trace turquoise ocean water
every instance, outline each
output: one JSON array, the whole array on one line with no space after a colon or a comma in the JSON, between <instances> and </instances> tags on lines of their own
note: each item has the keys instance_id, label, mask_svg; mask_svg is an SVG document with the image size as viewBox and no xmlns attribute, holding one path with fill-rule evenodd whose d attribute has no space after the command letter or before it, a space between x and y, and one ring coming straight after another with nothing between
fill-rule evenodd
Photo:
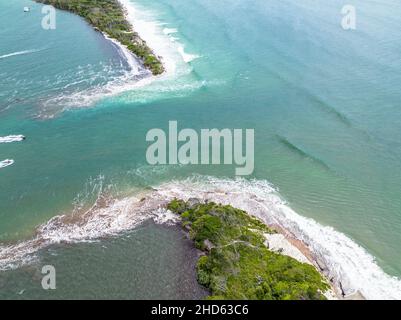
<instances>
[{"instance_id":1,"label":"turquoise ocean water","mask_svg":"<svg viewBox=\"0 0 401 320\"><path fill-rule=\"evenodd\" d=\"M163 226L147 223L136 235L133 221L111 223L118 236L108 237L102 234L100 243L88 244L84 240L95 238L102 215L95 215L92 224L64 237L57 233L71 231L38 232L50 243L73 239L66 248L59 244L43 248L31 243L38 235L37 226L45 225L55 216L76 214L90 207L105 193L117 207L118 200L128 199L153 187L184 196L186 191L196 196L196 190L227 191L227 200L247 209L262 210L247 201L249 197L258 197L266 212L277 212L280 222L306 241L330 267L331 273L353 290L359 289L368 298L399 298L401 294L401 268L401 195L401 92L398 87L401 82L401 4L396 0L372 1L349 1L357 8L357 29L346 31L341 27L343 1L231 0L185 0L131 1L130 15L141 34L165 60L169 72L159 79L151 79L134 59L128 59L121 49L73 14L57 11L57 30L42 30L41 25L41 6L27 0L0 1L0 137L16 134L26 135L26 142L0 143L0 160L13 159L15 164L0 169L0 268L0 287L4 297L33 296L38 265L54 260L62 274L74 273L74 267L62 262L70 259L79 261L85 254L95 267L96 256L108 261L101 272L109 272L116 258L115 252L123 252L133 246L141 259L129 254L124 262L116 263L120 270L139 270L152 263L155 255L163 256L164 250L144 236L151 233L151 238L166 241ZM235 195L234 166L178 166L150 167L146 161L146 132L153 128L167 129L169 120L177 120L179 128L255 128L255 170L252 176L236 183L240 188ZM177 298L202 296L202 290L193 284L190 294L174 289L173 262L182 258L178 253L183 246L179 231L166 227L165 232L170 233L169 255L159 261L171 266L164 276L170 280ZM71 286L56 297L70 297L77 291L85 297L103 297L104 291L88 281L84 290ZM148 275L138 272L139 293L129 297L155 297L157 290L147 292ZM123 210L105 207L110 221ZM113 252L102 253L102 240L114 248ZM124 239L131 231L135 234L130 247ZM23 13L23 6L31 6L31 12ZM154 249L148 260L144 253ZM34 262L26 263L33 256Z\"/></svg>"}]
</instances>

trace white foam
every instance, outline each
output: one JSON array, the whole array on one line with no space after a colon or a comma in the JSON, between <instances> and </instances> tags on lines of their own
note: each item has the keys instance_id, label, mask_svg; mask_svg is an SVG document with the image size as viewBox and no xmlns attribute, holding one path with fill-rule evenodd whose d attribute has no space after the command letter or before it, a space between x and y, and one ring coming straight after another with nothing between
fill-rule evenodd
<instances>
[{"instance_id":1,"label":"white foam","mask_svg":"<svg viewBox=\"0 0 401 320\"><path fill-rule=\"evenodd\" d=\"M174 28L164 28L163 31L164 34L169 35L173 34L178 32L178 29Z\"/></svg>"},{"instance_id":2,"label":"white foam","mask_svg":"<svg viewBox=\"0 0 401 320\"><path fill-rule=\"evenodd\" d=\"M0 56L0 59L3 59L15 56L24 55L26 54L38 52L42 50L43 49L35 49L33 50L29 50L19 51L3 55Z\"/></svg>"},{"instance_id":3,"label":"white foam","mask_svg":"<svg viewBox=\"0 0 401 320\"><path fill-rule=\"evenodd\" d=\"M112 42L128 65L128 69L118 76L114 75L114 70L110 71L107 66L102 70L103 74L97 73L91 76L96 79L103 77L109 77L108 82L101 85L92 86L88 89L65 93L64 90L61 94L46 100L42 105L39 116L41 118L52 118L62 112L72 108L89 107L99 100L118 95L126 91L132 90L150 83L154 80L150 71L144 68L136 57L123 45L116 40L109 37L105 34L103 34L108 41ZM91 82L87 72L85 77L80 76L79 81L71 82L66 87L82 82Z\"/></svg>"},{"instance_id":4,"label":"white foam","mask_svg":"<svg viewBox=\"0 0 401 320\"><path fill-rule=\"evenodd\" d=\"M330 227L321 225L313 220L299 215L290 208L280 197L274 187L266 181L254 180L250 181L241 179L237 180L223 179L211 177L195 177L185 180L168 182L158 186L152 191L133 197L128 197L118 200L105 201L100 195L96 204L89 210L83 214L75 214L71 216L57 216L44 225L38 228L37 236L32 240L9 246L0 246L0 270L19 266L30 261L38 250L54 243L84 241L91 240L110 235L115 235L135 227L149 218L159 223L176 223L176 217L170 212L164 209L165 205L174 198L180 198L186 200L193 198L231 205L244 210L258 217L268 224L281 226L306 245L317 260L325 266L327 277L332 280L337 287L341 287L345 294L350 294L359 290L366 299L401 299L401 282L398 278L387 275L378 265L373 257L362 247L345 235Z\"/></svg>"},{"instance_id":5,"label":"white foam","mask_svg":"<svg viewBox=\"0 0 401 320\"><path fill-rule=\"evenodd\" d=\"M174 37L170 36L170 41L175 42L180 40L180 38L176 37Z\"/></svg>"},{"instance_id":6,"label":"white foam","mask_svg":"<svg viewBox=\"0 0 401 320\"><path fill-rule=\"evenodd\" d=\"M138 61L126 46L122 45L121 43L114 39L107 36L107 34L103 33L104 37L110 41L115 44L115 45L120 51L125 60L128 64L130 68L131 77L132 76L138 76L141 72L141 67L139 62Z\"/></svg>"},{"instance_id":7,"label":"white foam","mask_svg":"<svg viewBox=\"0 0 401 320\"><path fill-rule=\"evenodd\" d=\"M26 138L22 135L10 135L8 136L0 137L0 143L6 143L19 142L24 140Z\"/></svg>"},{"instance_id":8,"label":"white foam","mask_svg":"<svg viewBox=\"0 0 401 320\"><path fill-rule=\"evenodd\" d=\"M166 203L154 198L145 200L139 197L129 197L117 200L111 200L107 201L100 196L96 202L90 209L83 213L79 214L56 216L43 225L38 227L35 238L15 244L0 246L0 270L7 270L17 268L35 261L38 251L54 244L63 243L73 243L91 241L108 236L114 236L124 231L130 230L147 220L153 219L155 223L162 224L172 224L178 221L178 217L164 208Z\"/></svg>"},{"instance_id":9,"label":"white foam","mask_svg":"<svg viewBox=\"0 0 401 320\"><path fill-rule=\"evenodd\" d=\"M165 23L159 22L155 13L129 0L119 0L127 12L127 20L133 25L133 29L138 33L141 38L145 40L147 44L161 60L165 66L166 72L162 78L169 79L187 74L192 71L191 67L186 64L199 56L185 53L183 44L178 43L179 38L170 36L173 34L177 34L179 30L173 27L164 27Z\"/></svg>"},{"instance_id":10,"label":"white foam","mask_svg":"<svg viewBox=\"0 0 401 320\"><path fill-rule=\"evenodd\" d=\"M132 91L133 95L126 95L131 98L130 102L141 102L163 98L169 93L182 95L186 88L190 88L189 93L204 84L196 80L184 78L192 72L192 68L188 63L199 56L185 53L183 45L173 39L170 35L179 31L174 28L164 28L164 24L159 22L157 14L128 0L119 0L126 12L128 21L132 24L133 28L159 58L163 64L165 71L162 75L154 76L146 69L140 67L137 58L124 46L117 41L105 36L117 46L130 67L129 71L122 76L113 79L106 84L67 94L63 93L44 102L39 117L44 118L51 118L64 111L77 107L89 107L99 100L116 96Z\"/></svg>"},{"instance_id":11,"label":"white foam","mask_svg":"<svg viewBox=\"0 0 401 320\"><path fill-rule=\"evenodd\" d=\"M196 197L231 205L242 209L260 218L268 224L276 224L291 232L296 238L304 242L319 261L325 265L328 278L333 280L339 288L340 284L346 296L359 290L366 299L401 299L401 283L400 279L388 275L379 267L374 257L363 248L348 237L330 227L321 225L313 220L299 215L290 208L279 196L274 188L267 181L228 180L213 178L206 178L166 184L160 188L166 196L187 199L191 197Z\"/></svg>"},{"instance_id":12,"label":"white foam","mask_svg":"<svg viewBox=\"0 0 401 320\"><path fill-rule=\"evenodd\" d=\"M194 54L190 54L186 53L183 46L179 46L178 49L177 49L180 54L185 62L188 63L198 58L199 58L199 56Z\"/></svg>"},{"instance_id":13,"label":"white foam","mask_svg":"<svg viewBox=\"0 0 401 320\"><path fill-rule=\"evenodd\" d=\"M14 164L14 160L9 159L5 159L7 160L0 161L0 169L3 168L10 166Z\"/></svg>"},{"instance_id":14,"label":"white foam","mask_svg":"<svg viewBox=\"0 0 401 320\"><path fill-rule=\"evenodd\" d=\"M169 28L162 28L163 24L159 23L153 13L128 0L118 0L123 6L127 13L127 19L132 25L135 32L137 32L141 39L145 40L147 44L162 61L163 64L168 75L174 75L177 71L177 65L179 61L174 53L174 47L169 40L168 33L167 35L164 31Z\"/></svg>"}]
</instances>

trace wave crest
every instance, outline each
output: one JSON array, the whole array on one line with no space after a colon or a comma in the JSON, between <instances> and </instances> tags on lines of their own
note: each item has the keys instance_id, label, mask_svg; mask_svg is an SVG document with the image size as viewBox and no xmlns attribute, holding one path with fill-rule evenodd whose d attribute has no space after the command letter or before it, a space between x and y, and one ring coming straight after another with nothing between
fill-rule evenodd
<instances>
[{"instance_id":1,"label":"wave crest","mask_svg":"<svg viewBox=\"0 0 401 320\"><path fill-rule=\"evenodd\" d=\"M21 135L10 135L8 136L0 137L0 143L6 143L19 142L24 140L25 138L25 136Z\"/></svg>"}]
</instances>

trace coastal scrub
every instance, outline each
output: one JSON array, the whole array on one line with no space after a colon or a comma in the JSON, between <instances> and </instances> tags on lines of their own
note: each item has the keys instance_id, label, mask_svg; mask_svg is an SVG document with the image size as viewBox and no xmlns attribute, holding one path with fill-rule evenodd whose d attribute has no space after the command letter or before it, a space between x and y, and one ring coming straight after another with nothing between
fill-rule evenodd
<instances>
[{"instance_id":1,"label":"coastal scrub","mask_svg":"<svg viewBox=\"0 0 401 320\"><path fill-rule=\"evenodd\" d=\"M246 212L227 205L220 205L212 202L202 203L195 201L184 201L176 199L168 203L168 209L180 215L182 219L182 225L188 232L196 247L204 252L197 264L197 278L199 283L210 289L211 293L208 299L245 299L268 300L302 300L325 299L323 293L330 287L318 271L312 266L298 261L290 257L273 252L266 247L264 233L275 233L259 220L251 216Z\"/></svg>"},{"instance_id":2,"label":"coastal scrub","mask_svg":"<svg viewBox=\"0 0 401 320\"><path fill-rule=\"evenodd\" d=\"M34 0L37 2L53 6L59 9L69 11L82 17L91 25L127 47L133 53L142 60L144 66L150 70L153 75L158 75L164 72L164 67L160 60L133 29L130 23L126 20L124 8L117 0Z\"/></svg>"}]
</instances>

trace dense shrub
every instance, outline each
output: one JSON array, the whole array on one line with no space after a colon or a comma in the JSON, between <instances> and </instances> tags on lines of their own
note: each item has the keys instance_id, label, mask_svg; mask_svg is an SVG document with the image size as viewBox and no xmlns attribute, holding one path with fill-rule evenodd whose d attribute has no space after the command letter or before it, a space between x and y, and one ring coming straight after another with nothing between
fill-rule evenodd
<instances>
[{"instance_id":1,"label":"dense shrub","mask_svg":"<svg viewBox=\"0 0 401 320\"><path fill-rule=\"evenodd\" d=\"M259 220L252 217L244 211L228 206L219 205L211 202L191 204L181 200L175 199L168 204L168 209L181 215L183 225L188 229L191 237L198 248L205 251L205 255L200 258L197 264L197 279L200 284L210 289L211 293L210 299L246 299L293 300L326 299L322 293L330 287L321 275L313 266L299 262L293 258L270 251L264 244L264 233L274 233ZM206 249L205 242L214 245Z\"/></svg>"},{"instance_id":2,"label":"dense shrub","mask_svg":"<svg viewBox=\"0 0 401 320\"><path fill-rule=\"evenodd\" d=\"M144 64L155 76L164 72L164 68L161 62L143 40L139 38L138 34L133 31L132 27L125 17L124 10L120 3L116 0L34 0L40 3L51 5L59 9L72 12L82 17L92 25L109 36L117 40L128 48L132 52L142 60Z\"/></svg>"}]
</instances>

